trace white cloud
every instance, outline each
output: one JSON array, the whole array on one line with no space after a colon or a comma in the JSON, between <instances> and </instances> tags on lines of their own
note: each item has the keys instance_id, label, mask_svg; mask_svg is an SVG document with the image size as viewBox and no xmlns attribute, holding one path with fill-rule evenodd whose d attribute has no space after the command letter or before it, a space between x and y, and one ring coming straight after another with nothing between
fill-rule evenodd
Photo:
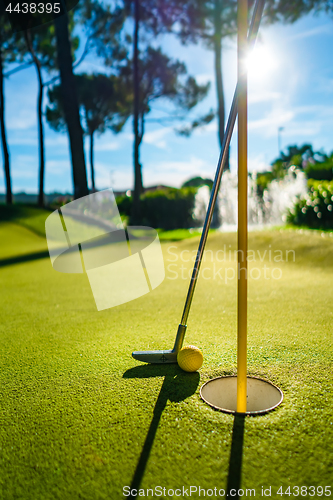
<instances>
[{"instance_id":1,"label":"white cloud","mask_svg":"<svg viewBox=\"0 0 333 500\"><path fill-rule=\"evenodd\" d=\"M21 146L19 145L26 146L36 146L38 143L37 133L29 134L25 133L23 137L18 133L13 134L11 133L9 138L8 139L9 146Z\"/></svg>"},{"instance_id":2,"label":"white cloud","mask_svg":"<svg viewBox=\"0 0 333 500\"><path fill-rule=\"evenodd\" d=\"M308 122L297 123L291 124L286 127L283 132L283 137L297 137L308 136L310 137L318 135L321 131L322 127L320 122L316 121L306 121Z\"/></svg>"},{"instance_id":3,"label":"white cloud","mask_svg":"<svg viewBox=\"0 0 333 500\"><path fill-rule=\"evenodd\" d=\"M120 142L118 141L113 140L112 142L100 143L96 141L96 143L94 147L94 151L114 151L120 149Z\"/></svg>"},{"instance_id":4,"label":"white cloud","mask_svg":"<svg viewBox=\"0 0 333 500\"><path fill-rule=\"evenodd\" d=\"M216 133L218 129L218 125L217 118L215 118L208 124L197 128L193 131L193 135L203 135L212 133Z\"/></svg>"},{"instance_id":5,"label":"white cloud","mask_svg":"<svg viewBox=\"0 0 333 500\"><path fill-rule=\"evenodd\" d=\"M64 172L68 172L69 170L71 173L72 168L71 164L69 160L47 160L46 163L46 169L47 173L50 173L54 175L63 175Z\"/></svg>"},{"instance_id":6,"label":"white cloud","mask_svg":"<svg viewBox=\"0 0 333 500\"><path fill-rule=\"evenodd\" d=\"M78 67L78 71L76 72L77 74L84 73L99 73L106 74L106 69L105 65L96 63L97 62L92 62L87 59L86 58Z\"/></svg>"},{"instance_id":7,"label":"white cloud","mask_svg":"<svg viewBox=\"0 0 333 500\"><path fill-rule=\"evenodd\" d=\"M332 26L331 22L326 24L322 25L306 31L289 36L288 39L289 41L294 40L308 38L314 36L326 34L332 35Z\"/></svg>"},{"instance_id":8,"label":"white cloud","mask_svg":"<svg viewBox=\"0 0 333 500\"><path fill-rule=\"evenodd\" d=\"M299 106L294 106L293 108L296 114L303 114L310 113L313 115L319 115L326 111L326 109L331 109L321 105L311 105L305 104L307 105ZM333 110L332 106L331 110Z\"/></svg>"},{"instance_id":9,"label":"white cloud","mask_svg":"<svg viewBox=\"0 0 333 500\"><path fill-rule=\"evenodd\" d=\"M95 181L96 185L99 189L112 187L111 188L117 191L127 190L133 187L133 172L132 168L127 165L120 165L107 164L99 162L96 162L95 167ZM90 180L90 170L88 176Z\"/></svg>"},{"instance_id":10,"label":"white cloud","mask_svg":"<svg viewBox=\"0 0 333 500\"><path fill-rule=\"evenodd\" d=\"M255 120L250 120L248 126L249 130L262 130L266 137L270 137L276 134L277 128L283 124L284 126L292 121L295 116L295 112L290 110L286 110L281 108L282 109L276 109L271 111L266 117Z\"/></svg>"},{"instance_id":11,"label":"white cloud","mask_svg":"<svg viewBox=\"0 0 333 500\"><path fill-rule=\"evenodd\" d=\"M35 187L28 187L24 184L15 184L13 191L14 197L16 193L20 193L23 192L27 194L29 194L36 195L37 198L37 195L38 190L37 183Z\"/></svg>"},{"instance_id":12,"label":"white cloud","mask_svg":"<svg viewBox=\"0 0 333 500\"><path fill-rule=\"evenodd\" d=\"M6 122L8 130L27 130L31 128L37 129L37 114L36 110L37 98L37 82L35 69L31 67L21 72L12 75L5 84L6 106Z\"/></svg>"},{"instance_id":13,"label":"white cloud","mask_svg":"<svg viewBox=\"0 0 333 500\"><path fill-rule=\"evenodd\" d=\"M37 126L37 119L35 109L33 112L23 107L15 112L8 113L7 124L7 128L10 130L24 130L32 128Z\"/></svg>"},{"instance_id":14,"label":"white cloud","mask_svg":"<svg viewBox=\"0 0 333 500\"><path fill-rule=\"evenodd\" d=\"M122 132L121 135L122 139L127 141L132 142L134 141L134 134L131 132Z\"/></svg>"},{"instance_id":15,"label":"white cloud","mask_svg":"<svg viewBox=\"0 0 333 500\"><path fill-rule=\"evenodd\" d=\"M211 84L212 85L215 80L215 76L214 73L203 73L195 76L197 83L201 85L206 84L210 82Z\"/></svg>"},{"instance_id":16,"label":"white cloud","mask_svg":"<svg viewBox=\"0 0 333 500\"><path fill-rule=\"evenodd\" d=\"M23 164L26 165L32 165L36 164L36 157L32 155L24 154L19 154L15 156L14 163L17 165Z\"/></svg>"},{"instance_id":17,"label":"white cloud","mask_svg":"<svg viewBox=\"0 0 333 500\"><path fill-rule=\"evenodd\" d=\"M259 133L266 138L276 137L278 127L283 126L282 137L290 138L318 136L326 128L331 126L331 119L333 115L333 106L329 107L321 105L305 105L301 106L295 106L289 109L285 107L276 108L272 110L264 117L256 120L249 121L249 130L255 133ZM306 117L301 115L309 115Z\"/></svg>"},{"instance_id":18,"label":"white cloud","mask_svg":"<svg viewBox=\"0 0 333 500\"><path fill-rule=\"evenodd\" d=\"M250 154L248 158L248 171L251 172L255 171L260 172L272 169L271 168L267 161L266 154L264 153L258 153L260 154L250 156ZM237 159L237 155L235 151L230 157L230 171L236 174L238 169Z\"/></svg>"},{"instance_id":19,"label":"white cloud","mask_svg":"<svg viewBox=\"0 0 333 500\"><path fill-rule=\"evenodd\" d=\"M329 118L330 120L333 116L333 106L326 106L322 108L321 116L324 118Z\"/></svg>"},{"instance_id":20,"label":"white cloud","mask_svg":"<svg viewBox=\"0 0 333 500\"><path fill-rule=\"evenodd\" d=\"M143 141L144 142L148 144L153 145L158 148L162 149L166 149L167 145L167 142L165 141L165 137L170 134L170 133L173 129L170 127L167 127L156 130L147 132L144 134Z\"/></svg>"},{"instance_id":21,"label":"white cloud","mask_svg":"<svg viewBox=\"0 0 333 500\"><path fill-rule=\"evenodd\" d=\"M282 94L279 92L267 90L262 90L264 91L252 92L250 90L249 94L248 103L251 104L256 104L260 102L273 101L275 101L282 98Z\"/></svg>"},{"instance_id":22,"label":"white cloud","mask_svg":"<svg viewBox=\"0 0 333 500\"><path fill-rule=\"evenodd\" d=\"M199 176L213 178L216 166L196 157L191 157L189 161L164 161L156 163L145 163L143 170L143 182L146 187L161 184L179 187L184 182L192 177ZM99 189L111 187L116 191L132 189L134 181L133 170L132 165L108 164L96 162L95 169L96 184ZM88 175L90 180L90 171Z\"/></svg>"},{"instance_id":23,"label":"white cloud","mask_svg":"<svg viewBox=\"0 0 333 500\"><path fill-rule=\"evenodd\" d=\"M53 147L64 146L68 147L68 139L67 134L65 134L59 133L58 135L51 137L46 138L45 141L45 145L49 147Z\"/></svg>"},{"instance_id":24,"label":"white cloud","mask_svg":"<svg viewBox=\"0 0 333 500\"><path fill-rule=\"evenodd\" d=\"M325 91L323 92L332 93L333 91L333 78L322 78L320 82L320 90Z\"/></svg>"},{"instance_id":25,"label":"white cloud","mask_svg":"<svg viewBox=\"0 0 333 500\"><path fill-rule=\"evenodd\" d=\"M249 130L266 138L276 137L278 128L282 125L283 126L282 137L283 142L288 141L294 141L298 138L310 138L318 136L322 133L324 122L319 116L319 111L312 113L317 118L311 119L312 118L304 119L298 116L310 112L310 107L302 107L291 110L282 109L280 110L274 110L264 118L249 122Z\"/></svg>"},{"instance_id":26,"label":"white cloud","mask_svg":"<svg viewBox=\"0 0 333 500\"><path fill-rule=\"evenodd\" d=\"M251 157L248 158L248 170L251 171L262 172L270 169L270 167L265 159L265 155L263 153L259 153L261 154Z\"/></svg>"},{"instance_id":27,"label":"white cloud","mask_svg":"<svg viewBox=\"0 0 333 500\"><path fill-rule=\"evenodd\" d=\"M185 181L192 177L199 176L212 178L215 172L215 166L206 162L206 161L196 157L191 157L190 161L164 161L156 163L145 163L142 173L143 175L143 182L146 187L161 184L173 186L180 186ZM98 188L107 188L111 186L114 190L123 190L132 189L134 180L132 166L115 164L117 165L96 162L95 167L96 184ZM88 177L90 178L90 171Z\"/></svg>"},{"instance_id":28,"label":"white cloud","mask_svg":"<svg viewBox=\"0 0 333 500\"><path fill-rule=\"evenodd\" d=\"M195 157L191 157L189 161L163 161L153 165L147 164L143 171L143 175L144 185L147 186L161 184L167 184L171 186L179 186L188 179L196 176L211 177L215 172L215 166L200 158Z\"/></svg>"},{"instance_id":29,"label":"white cloud","mask_svg":"<svg viewBox=\"0 0 333 500\"><path fill-rule=\"evenodd\" d=\"M38 172L37 166L35 172L29 169L30 170L26 169L19 170L15 168L14 167L11 171L11 178L14 179L26 179L37 178Z\"/></svg>"}]
</instances>

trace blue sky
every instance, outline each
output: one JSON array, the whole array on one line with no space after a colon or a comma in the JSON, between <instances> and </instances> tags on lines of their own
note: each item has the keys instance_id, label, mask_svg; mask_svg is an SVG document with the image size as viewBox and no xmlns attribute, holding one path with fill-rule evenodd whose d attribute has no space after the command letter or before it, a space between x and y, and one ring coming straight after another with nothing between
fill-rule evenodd
<instances>
[{"instance_id":1,"label":"blue sky","mask_svg":"<svg viewBox=\"0 0 333 500\"><path fill-rule=\"evenodd\" d=\"M260 39L249 72L249 170L266 170L278 154L278 127L285 127L281 135L282 147L292 144L312 143L316 149L333 150L333 20L325 15L305 17L293 25L278 24L261 29ZM175 123L164 125L148 122L141 151L144 184L148 186L160 183L177 186L189 178L198 175L213 178L219 153L217 137L217 123L215 121L186 139L174 133ZM37 192L38 178L38 158L36 113L37 81L34 68L30 68L5 79L6 117L11 160L13 191ZM122 133L115 135L108 132L95 139L95 155L96 183L98 188L129 189L133 186L132 147L132 124L129 120ZM211 81L210 95L197 107L197 115L203 114L216 105L215 86L213 68L213 54L199 45L183 46L170 36L160 41L163 48L168 54L185 62L189 72L201 82ZM45 192L61 191L73 192L67 135L52 131L46 124L46 165ZM230 105L236 81L236 50L234 41L226 41L223 53L223 67L227 110ZM103 71L102 65L91 55L80 67L80 71L94 72ZM161 117L168 104L156 101L156 105L149 118ZM236 134L231 143L231 167L236 170ZM0 191L4 192L3 167L0 171ZM87 140L86 149L88 177L90 182Z\"/></svg>"}]
</instances>

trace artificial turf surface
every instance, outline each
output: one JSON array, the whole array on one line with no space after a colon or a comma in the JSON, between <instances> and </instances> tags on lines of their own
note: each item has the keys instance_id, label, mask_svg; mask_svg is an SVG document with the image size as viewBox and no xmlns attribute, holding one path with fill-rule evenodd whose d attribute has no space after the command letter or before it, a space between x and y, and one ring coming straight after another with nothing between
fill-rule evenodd
<instances>
[{"instance_id":1,"label":"artificial turf surface","mask_svg":"<svg viewBox=\"0 0 333 500\"><path fill-rule=\"evenodd\" d=\"M240 418L214 411L199 398L200 385L214 376L236 373L236 278L225 283L225 268L235 268L235 262L223 262L218 250L236 249L236 235L216 233L209 236L203 277L199 280L190 315L185 343L197 345L204 353L204 363L199 373L187 374L174 365L147 366L130 358L132 350L172 348L188 285L189 258L198 245L198 238L162 242L166 268L166 280L151 293L124 305L97 312L86 275L62 274L53 270L48 257L42 222L47 212L21 213L5 218L3 208L0 226L1 325L0 418L0 498L29 500L122 499L124 485L145 489L161 486L167 490L193 486L209 489L243 488L245 498L246 489L255 489L256 497L261 497L262 487L271 489L271 498L320 498L320 490L298 490L296 486L333 486L332 337L333 315L333 237L275 230L250 233L248 247L256 252L252 267L257 267L263 276L257 280L258 270L249 281L248 372L272 381L284 391L284 402L275 411L263 416ZM287 250L295 250L295 261L289 253L289 262L274 262L267 250L281 250L285 261ZM264 279L263 265L283 271L280 279ZM179 498L176 493L168 495L167 491L159 498ZM290 485L291 495L277 493L281 485L284 493ZM196 492L190 498L203 498Z\"/></svg>"}]
</instances>

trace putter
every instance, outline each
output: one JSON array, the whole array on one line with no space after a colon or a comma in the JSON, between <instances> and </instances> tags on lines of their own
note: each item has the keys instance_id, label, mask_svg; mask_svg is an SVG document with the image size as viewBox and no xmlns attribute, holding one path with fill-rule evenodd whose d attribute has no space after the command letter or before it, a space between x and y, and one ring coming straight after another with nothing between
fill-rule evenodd
<instances>
[{"instance_id":1,"label":"putter","mask_svg":"<svg viewBox=\"0 0 333 500\"><path fill-rule=\"evenodd\" d=\"M240 87L240 82L238 82L235 91L229 116L219 159L204 224L188 291L180 324L179 324L173 349L169 350L141 351L136 351L131 354L134 359L148 363L177 363L177 355L183 344L187 326L187 321L195 289L203 254L205 247L220 184L235 123L238 112L238 95ZM256 41L265 3L265 0L256 0L248 35L248 44L250 51L254 46Z\"/></svg>"}]
</instances>

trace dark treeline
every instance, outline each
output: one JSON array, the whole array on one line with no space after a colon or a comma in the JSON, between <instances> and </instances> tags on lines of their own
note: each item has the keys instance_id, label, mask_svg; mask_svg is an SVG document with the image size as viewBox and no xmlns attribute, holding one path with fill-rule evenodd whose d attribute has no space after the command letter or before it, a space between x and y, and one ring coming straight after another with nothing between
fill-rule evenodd
<instances>
[{"instance_id":1,"label":"dark treeline","mask_svg":"<svg viewBox=\"0 0 333 500\"><path fill-rule=\"evenodd\" d=\"M225 125L225 104L222 69L223 39L236 35L237 15L237 0L169 0L165 3L158 0L112 0L108 2L81 0L75 9L46 24L16 32L12 30L4 11L0 18L0 128L7 203L12 203L11 167L5 120L5 78L32 65L35 67L38 85L36 100L39 156L39 205L44 206L45 153L44 138L44 119L54 129L68 133L71 157L74 198L79 198L89 193L84 150L84 136L89 137L90 149L89 157L91 184L95 190L94 149L94 137L108 129L119 134L127 120L131 119L134 133L133 150L134 183L132 220L140 222L140 196L143 190L140 150L145 131L146 118L157 99L168 100L170 112L157 121L179 124L176 128L179 134L188 135L197 127L208 123L216 117L218 124L218 142L222 144ZM167 33L178 38L184 46L190 44L201 44L214 52L214 66L217 106L202 116L195 115L194 108L206 97L210 84L201 85L188 72L184 63L164 53L158 42ZM267 0L264 22L293 22L311 11L325 11L332 15L333 9L330 1L316 0ZM106 70L100 74L85 74L80 71L80 64L88 54L93 54L103 62ZM83 41L73 31L78 25L83 28ZM81 57L75 59L80 47ZM48 103L43 102L47 91ZM250 7L255 2L249 0Z\"/></svg>"}]
</instances>

